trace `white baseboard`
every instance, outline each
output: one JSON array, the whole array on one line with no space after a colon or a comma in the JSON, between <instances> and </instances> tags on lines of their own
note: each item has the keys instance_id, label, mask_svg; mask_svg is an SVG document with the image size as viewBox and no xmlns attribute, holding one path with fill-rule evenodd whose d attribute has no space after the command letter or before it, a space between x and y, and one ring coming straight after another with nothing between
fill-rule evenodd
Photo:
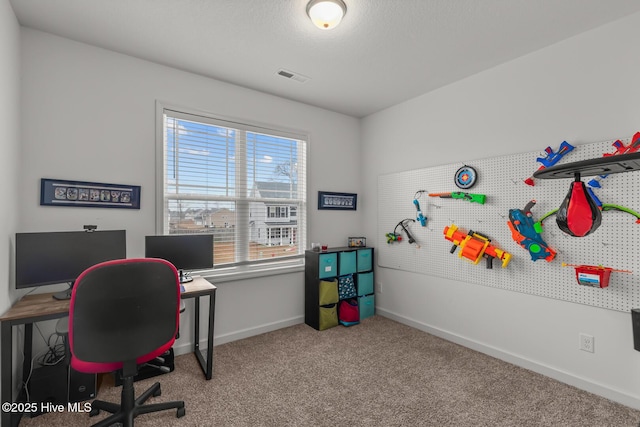
<instances>
[{"instance_id":1,"label":"white baseboard","mask_svg":"<svg viewBox=\"0 0 640 427\"><path fill-rule=\"evenodd\" d=\"M256 327L248 328L220 335L214 335L214 346L262 334L280 329L302 323L304 322L304 316L298 316L291 318L282 320L275 322L267 323ZM174 353L177 355L186 354L193 351L193 344L189 342L174 347ZM204 350L207 346L207 340L203 338L200 342L200 348Z\"/></svg>"},{"instance_id":2,"label":"white baseboard","mask_svg":"<svg viewBox=\"0 0 640 427\"><path fill-rule=\"evenodd\" d=\"M640 409L640 400L636 397L599 383L595 383L591 381L526 358L464 337L429 325L384 309L376 307L376 314L386 317L444 339L491 356L512 364L538 373L583 390L635 409Z\"/></svg>"}]
</instances>

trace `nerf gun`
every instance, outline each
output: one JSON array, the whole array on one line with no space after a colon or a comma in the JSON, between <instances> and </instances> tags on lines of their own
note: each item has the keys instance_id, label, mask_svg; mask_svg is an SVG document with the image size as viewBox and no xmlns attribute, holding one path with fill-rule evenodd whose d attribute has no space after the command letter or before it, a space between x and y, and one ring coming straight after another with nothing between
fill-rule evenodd
<instances>
[{"instance_id":1,"label":"nerf gun","mask_svg":"<svg viewBox=\"0 0 640 427\"><path fill-rule=\"evenodd\" d=\"M418 248L421 246L416 243L415 237L412 234L407 227L406 223L410 221L415 222L416 221L410 218L406 218L399 222L395 227L393 233L386 233L387 243L400 242L402 241L402 237L401 232L398 232L398 227L401 227L407 236L409 244L415 243Z\"/></svg>"},{"instance_id":2,"label":"nerf gun","mask_svg":"<svg viewBox=\"0 0 640 427\"><path fill-rule=\"evenodd\" d=\"M619 140L616 141L611 145L617 149L612 153L603 153L603 157L607 157L637 152L640 148L640 132L638 132L632 137L632 141L626 146ZM600 181L601 179L605 179L609 174L604 174L592 179L586 184L592 188L601 188Z\"/></svg>"},{"instance_id":3,"label":"nerf gun","mask_svg":"<svg viewBox=\"0 0 640 427\"><path fill-rule=\"evenodd\" d=\"M397 224L394 230L394 234L398 226L400 226L403 230L407 236L409 244L416 243L416 239L414 237L410 232L406 225L406 222L410 221L415 222L415 220L411 219L404 219Z\"/></svg>"},{"instance_id":4,"label":"nerf gun","mask_svg":"<svg viewBox=\"0 0 640 427\"><path fill-rule=\"evenodd\" d=\"M476 194L461 192L451 192L447 193L429 193L428 196L430 197L451 198L456 199L460 199L474 203L484 204L486 199L486 195L482 194Z\"/></svg>"},{"instance_id":5,"label":"nerf gun","mask_svg":"<svg viewBox=\"0 0 640 427\"><path fill-rule=\"evenodd\" d=\"M417 198L413 200L413 204L414 204L417 210L417 216L416 220L420 222L421 226L426 227L426 223L427 219L423 214L421 210L419 202Z\"/></svg>"},{"instance_id":6,"label":"nerf gun","mask_svg":"<svg viewBox=\"0 0 640 427\"><path fill-rule=\"evenodd\" d=\"M490 244L491 240L487 237L470 230L468 234L458 231L458 227L453 224L450 226L446 226L444 229L445 240L446 239L454 243L449 253L454 253L459 246L460 249L457 257L466 258L474 264L478 264L482 257L487 258L487 268L491 270L493 258L499 258L502 262L502 268L507 267L512 255Z\"/></svg>"},{"instance_id":7,"label":"nerf gun","mask_svg":"<svg viewBox=\"0 0 640 427\"><path fill-rule=\"evenodd\" d=\"M548 246L541 236L542 230L541 223L535 223L532 216L531 209L535 204L536 200L532 200L522 209L513 209L509 210L509 221L507 224L511 231L512 237L520 246L529 251L531 258L534 262L539 259L545 259L548 263L554 259L556 252Z\"/></svg>"},{"instance_id":8,"label":"nerf gun","mask_svg":"<svg viewBox=\"0 0 640 427\"><path fill-rule=\"evenodd\" d=\"M537 170L541 170L552 166L562 159L562 157L570 152L575 148L567 142L563 141L560 145L557 152L554 152L550 146L545 149L546 157L539 157L535 160L542 164ZM528 185L534 186L534 181L532 176L523 181Z\"/></svg>"},{"instance_id":9,"label":"nerf gun","mask_svg":"<svg viewBox=\"0 0 640 427\"><path fill-rule=\"evenodd\" d=\"M587 265L579 265L563 263L561 267L570 266L575 268L576 279L578 284L602 288L608 287L609 279L611 272L633 273L629 270L614 269L610 267Z\"/></svg>"},{"instance_id":10,"label":"nerf gun","mask_svg":"<svg viewBox=\"0 0 640 427\"><path fill-rule=\"evenodd\" d=\"M399 242L402 240L402 236L399 234L397 234L394 232L390 233L386 233L385 235L387 239L387 243L389 244L395 242Z\"/></svg>"}]
</instances>

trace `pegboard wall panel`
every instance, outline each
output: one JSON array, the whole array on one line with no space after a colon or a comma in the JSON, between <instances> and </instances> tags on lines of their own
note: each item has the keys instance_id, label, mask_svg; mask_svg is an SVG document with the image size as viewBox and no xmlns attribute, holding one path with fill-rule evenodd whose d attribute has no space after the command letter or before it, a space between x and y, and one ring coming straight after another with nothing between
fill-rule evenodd
<instances>
[{"instance_id":1,"label":"pegboard wall panel","mask_svg":"<svg viewBox=\"0 0 640 427\"><path fill-rule=\"evenodd\" d=\"M455 186L454 175L463 163L452 164L379 176L378 181L378 266L414 272L626 312L640 305L640 242L640 226L633 215L619 211L602 211L602 224L596 231L585 237L573 237L558 229L555 214L545 220L542 238L558 253L551 263L541 259L533 262L528 251L513 240L508 224L510 209L523 209L530 200L538 201L531 210L535 222L546 213L558 208L569 191L571 179L535 179L535 186L523 183L540 165L535 158L545 155L539 151L467 162L478 172L478 179L472 188L462 190ZM444 238L444 227L454 224L463 232L474 231L490 238L492 244L513 256L505 269L498 259L493 260L493 269L487 269L485 259L476 265L458 256L460 249L451 255L452 243ZM602 179L595 193L603 203L620 205L640 212L640 171L614 174ZM398 222L406 218L416 219L416 208L413 203L417 191L432 193L459 191L487 195L484 205L457 199L429 197L424 192L417 197L423 213L427 218L426 228L417 221L408 223L409 229L416 239L416 244L409 244L404 233L402 242L386 243L385 233L393 232ZM612 272L606 289L577 284L575 268L561 264L596 265L632 271L632 273ZM612 140L579 145L562 159L559 164L595 158L615 151ZM626 146L631 138L620 139ZM585 183L595 177L583 177Z\"/></svg>"}]
</instances>

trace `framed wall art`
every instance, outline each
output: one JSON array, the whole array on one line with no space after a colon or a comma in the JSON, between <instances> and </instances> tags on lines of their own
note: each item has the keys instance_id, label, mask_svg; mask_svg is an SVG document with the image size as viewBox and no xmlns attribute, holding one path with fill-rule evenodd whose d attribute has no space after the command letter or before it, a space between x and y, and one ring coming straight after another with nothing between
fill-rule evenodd
<instances>
[{"instance_id":1,"label":"framed wall art","mask_svg":"<svg viewBox=\"0 0 640 427\"><path fill-rule=\"evenodd\" d=\"M41 178L41 190L40 205L59 206L91 207L114 208L140 209L140 199L141 187L133 185L114 184L64 180Z\"/></svg>"},{"instance_id":2,"label":"framed wall art","mask_svg":"<svg viewBox=\"0 0 640 427\"><path fill-rule=\"evenodd\" d=\"M357 194L351 193L341 193L318 191L318 209L335 210L356 210L357 206Z\"/></svg>"}]
</instances>

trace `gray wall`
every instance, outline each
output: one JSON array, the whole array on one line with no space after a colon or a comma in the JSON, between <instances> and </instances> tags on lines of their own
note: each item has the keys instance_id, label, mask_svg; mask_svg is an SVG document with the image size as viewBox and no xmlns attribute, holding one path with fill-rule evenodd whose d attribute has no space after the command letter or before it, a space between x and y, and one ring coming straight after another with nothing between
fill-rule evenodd
<instances>
[{"instance_id":1,"label":"gray wall","mask_svg":"<svg viewBox=\"0 0 640 427\"><path fill-rule=\"evenodd\" d=\"M640 13L583 34L370 116L362 120L362 174L366 235L378 246L386 244L383 236L377 235L377 178L381 174L460 162L473 164L473 160L554 147L564 140L577 144L630 137L640 129L640 84L637 27L640 23ZM383 292L377 295L378 312L449 339L559 379L635 407L640 407L640 354L633 350L630 314L487 287L462 281L379 268L376 281L383 284ZM595 336L595 354L578 351L578 336L581 331ZM614 247L607 262L616 263Z\"/></svg>"}]
</instances>

